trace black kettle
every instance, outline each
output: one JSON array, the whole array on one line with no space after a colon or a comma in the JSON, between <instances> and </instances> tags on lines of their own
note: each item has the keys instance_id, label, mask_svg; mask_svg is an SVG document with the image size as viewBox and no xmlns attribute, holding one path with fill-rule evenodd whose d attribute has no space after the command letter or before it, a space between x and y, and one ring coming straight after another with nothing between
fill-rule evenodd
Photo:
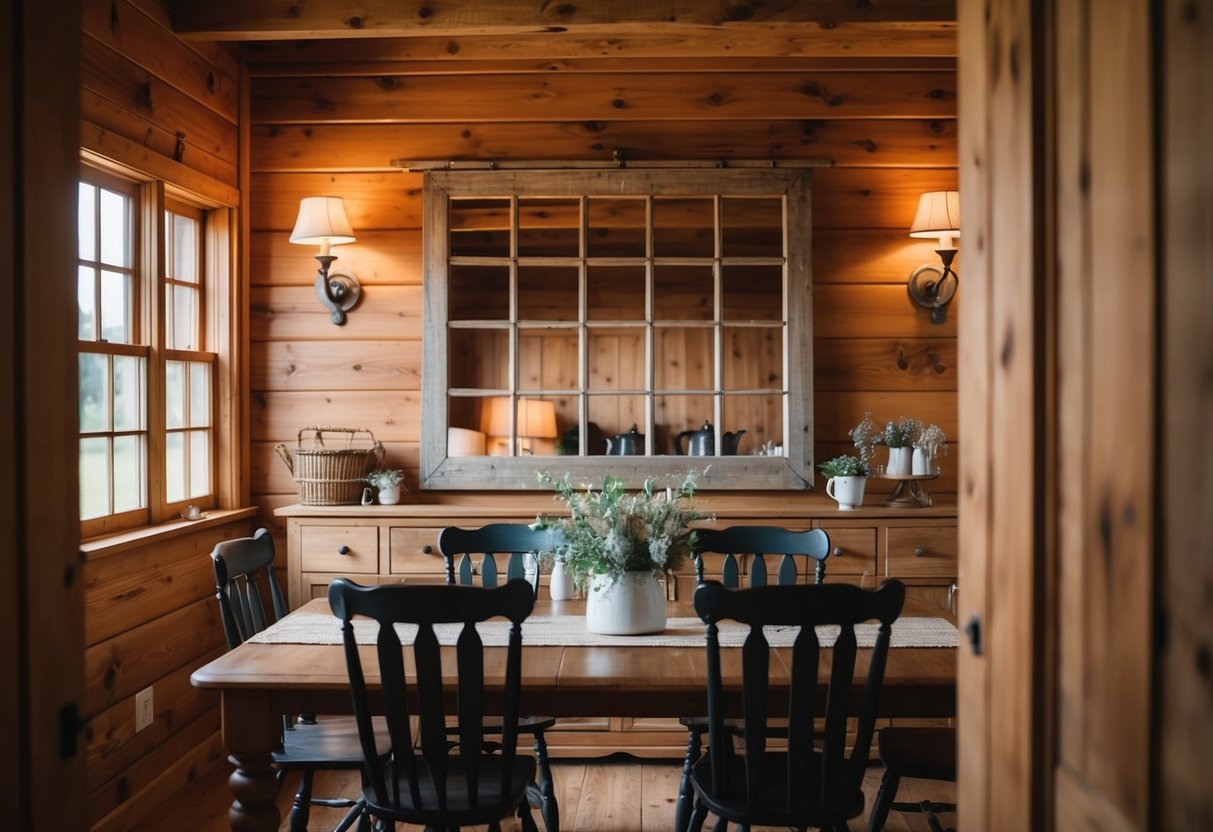
<instances>
[{"instance_id":1,"label":"black kettle","mask_svg":"<svg viewBox=\"0 0 1213 832\"><path fill-rule=\"evenodd\" d=\"M675 453L685 455L706 456L715 454L715 431L710 422L705 420L704 427L698 430L690 430L679 432L676 436L674 441ZM725 432L723 436L722 451L723 455L735 455L741 438L746 431L744 429L734 432ZM682 441L684 436L688 438L685 449Z\"/></svg>"},{"instance_id":2,"label":"black kettle","mask_svg":"<svg viewBox=\"0 0 1213 832\"><path fill-rule=\"evenodd\" d=\"M644 453L644 444L645 436L638 431L637 425L633 424L630 431L605 438L607 455L640 455Z\"/></svg>"}]
</instances>

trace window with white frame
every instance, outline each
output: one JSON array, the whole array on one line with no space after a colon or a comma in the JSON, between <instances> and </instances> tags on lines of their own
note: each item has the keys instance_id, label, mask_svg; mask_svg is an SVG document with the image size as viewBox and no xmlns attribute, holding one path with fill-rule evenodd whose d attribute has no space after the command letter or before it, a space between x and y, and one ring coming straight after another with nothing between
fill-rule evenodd
<instances>
[{"instance_id":1,"label":"window with white frame","mask_svg":"<svg viewBox=\"0 0 1213 832\"><path fill-rule=\"evenodd\" d=\"M79 184L78 219L78 297L80 456L80 506L83 534L90 535L136 527L173 518L187 502L206 508L215 505L215 352L207 350L206 210L165 196L162 183L129 181L87 168Z\"/></svg>"}]
</instances>

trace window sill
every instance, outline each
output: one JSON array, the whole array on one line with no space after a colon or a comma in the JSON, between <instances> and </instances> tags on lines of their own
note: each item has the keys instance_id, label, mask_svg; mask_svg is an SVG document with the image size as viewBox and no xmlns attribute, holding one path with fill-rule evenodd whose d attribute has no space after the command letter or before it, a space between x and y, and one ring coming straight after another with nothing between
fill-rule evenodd
<instances>
[{"instance_id":1,"label":"window sill","mask_svg":"<svg viewBox=\"0 0 1213 832\"><path fill-rule=\"evenodd\" d=\"M204 518L192 521L176 520L161 524L123 532L95 537L81 542L80 551L86 562L117 554L153 543L181 537L202 529L215 528L254 517L257 511L256 507L208 510Z\"/></svg>"}]
</instances>

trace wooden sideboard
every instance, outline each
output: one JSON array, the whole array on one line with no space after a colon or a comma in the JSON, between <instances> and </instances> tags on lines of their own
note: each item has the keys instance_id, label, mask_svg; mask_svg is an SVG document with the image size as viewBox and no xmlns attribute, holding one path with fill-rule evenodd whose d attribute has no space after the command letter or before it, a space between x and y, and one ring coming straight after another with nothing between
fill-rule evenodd
<instances>
[{"instance_id":1,"label":"wooden sideboard","mask_svg":"<svg viewBox=\"0 0 1213 832\"><path fill-rule=\"evenodd\" d=\"M539 511L553 512L549 495L537 494L534 503L510 501L382 506L285 506L274 512L287 520L288 557L287 579L291 608L325 595L330 580L347 576L362 583L442 581L443 561L436 544L439 531L448 524L472 528L491 522L531 523ZM835 503L819 493L753 497L706 496L696 504L715 517L703 525L768 524L800 529L820 527L830 534L832 554L827 563L827 579L875 586L886 577L897 577L907 584L910 596L940 608L942 615L954 614L957 570L957 520L954 500L938 500L929 508L892 508L879 505L839 512ZM590 756L624 751L642 757L680 757L685 747L685 733L675 720L604 717L597 719L560 720L548 741L554 756ZM693 566L685 564L667 588L671 598L686 597L694 590ZM719 574L719 558L705 562L705 575Z\"/></svg>"}]
</instances>

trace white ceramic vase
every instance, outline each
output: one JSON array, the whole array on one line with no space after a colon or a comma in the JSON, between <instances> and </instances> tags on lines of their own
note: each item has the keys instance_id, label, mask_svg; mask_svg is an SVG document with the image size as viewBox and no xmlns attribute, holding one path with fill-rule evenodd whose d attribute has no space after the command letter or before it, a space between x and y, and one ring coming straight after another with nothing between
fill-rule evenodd
<instances>
[{"instance_id":1,"label":"white ceramic vase","mask_svg":"<svg viewBox=\"0 0 1213 832\"><path fill-rule=\"evenodd\" d=\"M907 476L911 474L912 470L912 448L908 447L894 448L890 447L888 461L886 468L886 475L891 476Z\"/></svg>"},{"instance_id":2,"label":"white ceramic vase","mask_svg":"<svg viewBox=\"0 0 1213 832\"><path fill-rule=\"evenodd\" d=\"M378 502L383 505L394 505L399 503L400 497L400 485L394 485L392 486L380 487L378 491Z\"/></svg>"},{"instance_id":3,"label":"white ceramic vase","mask_svg":"<svg viewBox=\"0 0 1213 832\"><path fill-rule=\"evenodd\" d=\"M928 475L932 473L932 462L931 458L927 456L925 451L919 447L914 447L912 459L912 474L916 476L921 475Z\"/></svg>"},{"instance_id":4,"label":"white ceramic vase","mask_svg":"<svg viewBox=\"0 0 1213 832\"><path fill-rule=\"evenodd\" d=\"M867 476L841 476L830 478L826 484L826 495L838 501L840 510L852 510L862 505L866 483Z\"/></svg>"},{"instance_id":5,"label":"white ceramic vase","mask_svg":"<svg viewBox=\"0 0 1213 832\"><path fill-rule=\"evenodd\" d=\"M586 627L589 632L612 635L635 635L661 632L665 630L667 618L665 594L659 581L650 571L626 572L614 582L607 576L595 576L590 582L586 598Z\"/></svg>"},{"instance_id":6,"label":"white ceramic vase","mask_svg":"<svg viewBox=\"0 0 1213 832\"><path fill-rule=\"evenodd\" d=\"M571 599L574 594L574 583L571 573L567 570L563 561L557 560L553 562L549 583L549 589L551 600L560 601Z\"/></svg>"}]
</instances>

